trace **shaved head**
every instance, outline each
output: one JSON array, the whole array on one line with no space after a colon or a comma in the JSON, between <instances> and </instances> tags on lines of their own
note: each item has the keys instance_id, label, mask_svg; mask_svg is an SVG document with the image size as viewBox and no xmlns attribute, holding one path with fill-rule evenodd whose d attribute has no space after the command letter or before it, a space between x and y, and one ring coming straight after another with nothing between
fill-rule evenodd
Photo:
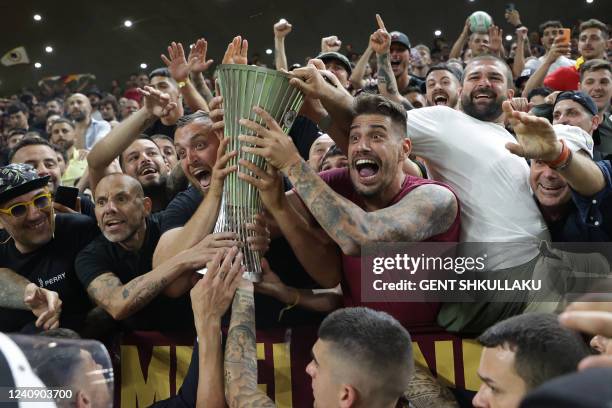
<instances>
[{"instance_id":1,"label":"shaved head","mask_svg":"<svg viewBox=\"0 0 612 408\"><path fill-rule=\"evenodd\" d=\"M106 176L100 180L96 187L95 195L97 196L98 192L101 188L101 186L111 183L117 182L117 185L122 185L125 189L131 193L136 197L140 198L144 198L144 192L142 186L139 181L132 177L128 175L121 173L113 173Z\"/></svg>"}]
</instances>

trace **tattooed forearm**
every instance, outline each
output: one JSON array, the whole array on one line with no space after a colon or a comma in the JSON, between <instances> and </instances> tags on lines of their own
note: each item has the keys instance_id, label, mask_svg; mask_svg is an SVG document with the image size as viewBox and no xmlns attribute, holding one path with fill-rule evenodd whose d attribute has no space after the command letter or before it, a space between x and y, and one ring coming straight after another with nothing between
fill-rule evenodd
<instances>
[{"instance_id":1,"label":"tattooed forearm","mask_svg":"<svg viewBox=\"0 0 612 408\"><path fill-rule=\"evenodd\" d=\"M28 310L24 302L24 294L25 288L30 282L30 281L10 269L4 268L0 268L0 307L4 307L14 309Z\"/></svg>"},{"instance_id":2,"label":"tattooed forearm","mask_svg":"<svg viewBox=\"0 0 612 408\"><path fill-rule=\"evenodd\" d=\"M224 356L225 386L226 398L230 407L274 407L274 403L264 394L257 389L257 366L256 347L254 301L253 292L239 287L234 297L230 325L227 336L227 342Z\"/></svg>"},{"instance_id":3,"label":"tattooed forearm","mask_svg":"<svg viewBox=\"0 0 612 408\"><path fill-rule=\"evenodd\" d=\"M377 78L379 86L379 90L382 95L386 96L398 94L398 90L396 81L392 69L388 53L377 54L377 63L378 69L377 74Z\"/></svg>"},{"instance_id":4,"label":"tattooed forearm","mask_svg":"<svg viewBox=\"0 0 612 408\"><path fill-rule=\"evenodd\" d=\"M416 372L409 384L409 388L404 395L411 403L415 408L428 407L453 408L459 407L458 403L451 392L443 385L436 380L427 370L416 364Z\"/></svg>"},{"instance_id":5,"label":"tattooed forearm","mask_svg":"<svg viewBox=\"0 0 612 408\"><path fill-rule=\"evenodd\" d=\"M397 241L418 242L447 231L454 221L457 213L457 202L452 192L446 188L432 184L424 185L413 190L397 203L385 208L373 209L368 212L333 191L303 160L284 170L298 193L312 214L322 227L347 255L359 255L361 246L371 242L393 242Z\"/></svg>"},{"instance_id":6,"label":"tattooed forearm","mask_svg":"<svg viewBox=\"0 0 612 408\"><path fill-rule=\"evenodd\" d=\"M168 279L164 277L153 277L147 274L138 277L123 285L119 279L112 273L107 273L100 276L91 282L87 290L89 295L97 304L103 308L117 320L125 319L140 310L152 301L168 284Z\"/></svg>"}]
</instances>

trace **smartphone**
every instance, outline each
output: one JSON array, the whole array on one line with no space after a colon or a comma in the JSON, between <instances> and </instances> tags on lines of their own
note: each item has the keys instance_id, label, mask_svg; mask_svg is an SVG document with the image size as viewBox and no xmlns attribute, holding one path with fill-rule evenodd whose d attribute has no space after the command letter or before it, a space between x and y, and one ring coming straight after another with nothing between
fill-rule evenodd
<instances>
[{"instance_id":1,"label":"smartphone","mask_svg":"<svg viewBox=\"0 0 612 408\"><path fill-rule=\"evenodd\" d=\"M561 28L563 29L559 29L558 34L562 39L562 43L565 44L570 44L571 36L571 30L568 28Z\"/></svg>"},{"instance_id":2,"label":"smartphone","mask_svg":"<svg viewBox=\"0 0 612 408\"><path fill-rule=\"evenodd\" d=\"M76 210L77 199L79 191L79 189L74 187L59 186L56 191L54 197L54 201L72 209Z\"/></svg>"}]
</instances>

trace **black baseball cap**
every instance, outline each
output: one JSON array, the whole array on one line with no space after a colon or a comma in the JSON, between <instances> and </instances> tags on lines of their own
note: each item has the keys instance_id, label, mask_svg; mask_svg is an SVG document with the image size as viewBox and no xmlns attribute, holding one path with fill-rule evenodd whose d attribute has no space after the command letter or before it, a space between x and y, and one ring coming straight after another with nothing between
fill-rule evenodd
<instances>
[{"instance_id":1,"label":"black baseball cap","mask_svg":"<svg viewBox=\"0 0 612 408\"><path fill-rule=\"evenodd\" d=\"M14 163L0 168L0 203L3 203L28 192L47 186L50 176L39 177L33 166L23 163Z\"/></svg>"},{"instance_id":2,"label":"black baseball cap","mask_svg":"<svg viewBox=\"0 0 612 408\"><path fill-rule=\"evenodd\" d=\"M582 106L590 113L593 115L597 115L598 111L597 107L595 103L591 97L585 93L580 91L564 91L559 94L556 99L554 106L563 100L571 100L576 102Z\"/></svg>"},{"instance_id":3,"label":"black baseball cap","mask_svg":"<svg viewBox=\"0 0 612 408\"><path fill-rule=\"evenodd\" d=\"M341 63L346 70L349 75L352 73L352 68L350 63L347 57L337 52L329 51L331 52L324 52L318 55L316 58L321 60L324 62L331 60L335 60Z\"/></svg>"},{"instance_id":4,"label":"black baseball cap","mask_svg":"<svg viewBox=\"0 0 612 408\"><path fill-rule=\"evenodd\" d=\"M391 43L398 43L403 45L408 49L412 48L409 39L407 35L401 32L397 31L394 31L390 33L391 39Z\"/></svg>"}]
</instances>

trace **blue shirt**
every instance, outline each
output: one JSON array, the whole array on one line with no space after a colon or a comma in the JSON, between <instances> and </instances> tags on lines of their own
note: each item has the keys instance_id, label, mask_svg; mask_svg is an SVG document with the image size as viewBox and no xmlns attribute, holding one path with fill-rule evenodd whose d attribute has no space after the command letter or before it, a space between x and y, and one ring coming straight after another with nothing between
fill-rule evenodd
<instances>
[{"instance_id":1,"label":"blue shirt","mask_svg":"<svg viewBox=\"0 0 612 408\"><path fill-rule=\"evenodd\" d=\"M609 159L595 162L601 170L605 180L605 187L599 192L591 197L585 197L572 190L573 208L561 224L557 223L550 226L553 241L562 242L607 242L612 240L612 165Z\"/></svg>"}]
</instances>

